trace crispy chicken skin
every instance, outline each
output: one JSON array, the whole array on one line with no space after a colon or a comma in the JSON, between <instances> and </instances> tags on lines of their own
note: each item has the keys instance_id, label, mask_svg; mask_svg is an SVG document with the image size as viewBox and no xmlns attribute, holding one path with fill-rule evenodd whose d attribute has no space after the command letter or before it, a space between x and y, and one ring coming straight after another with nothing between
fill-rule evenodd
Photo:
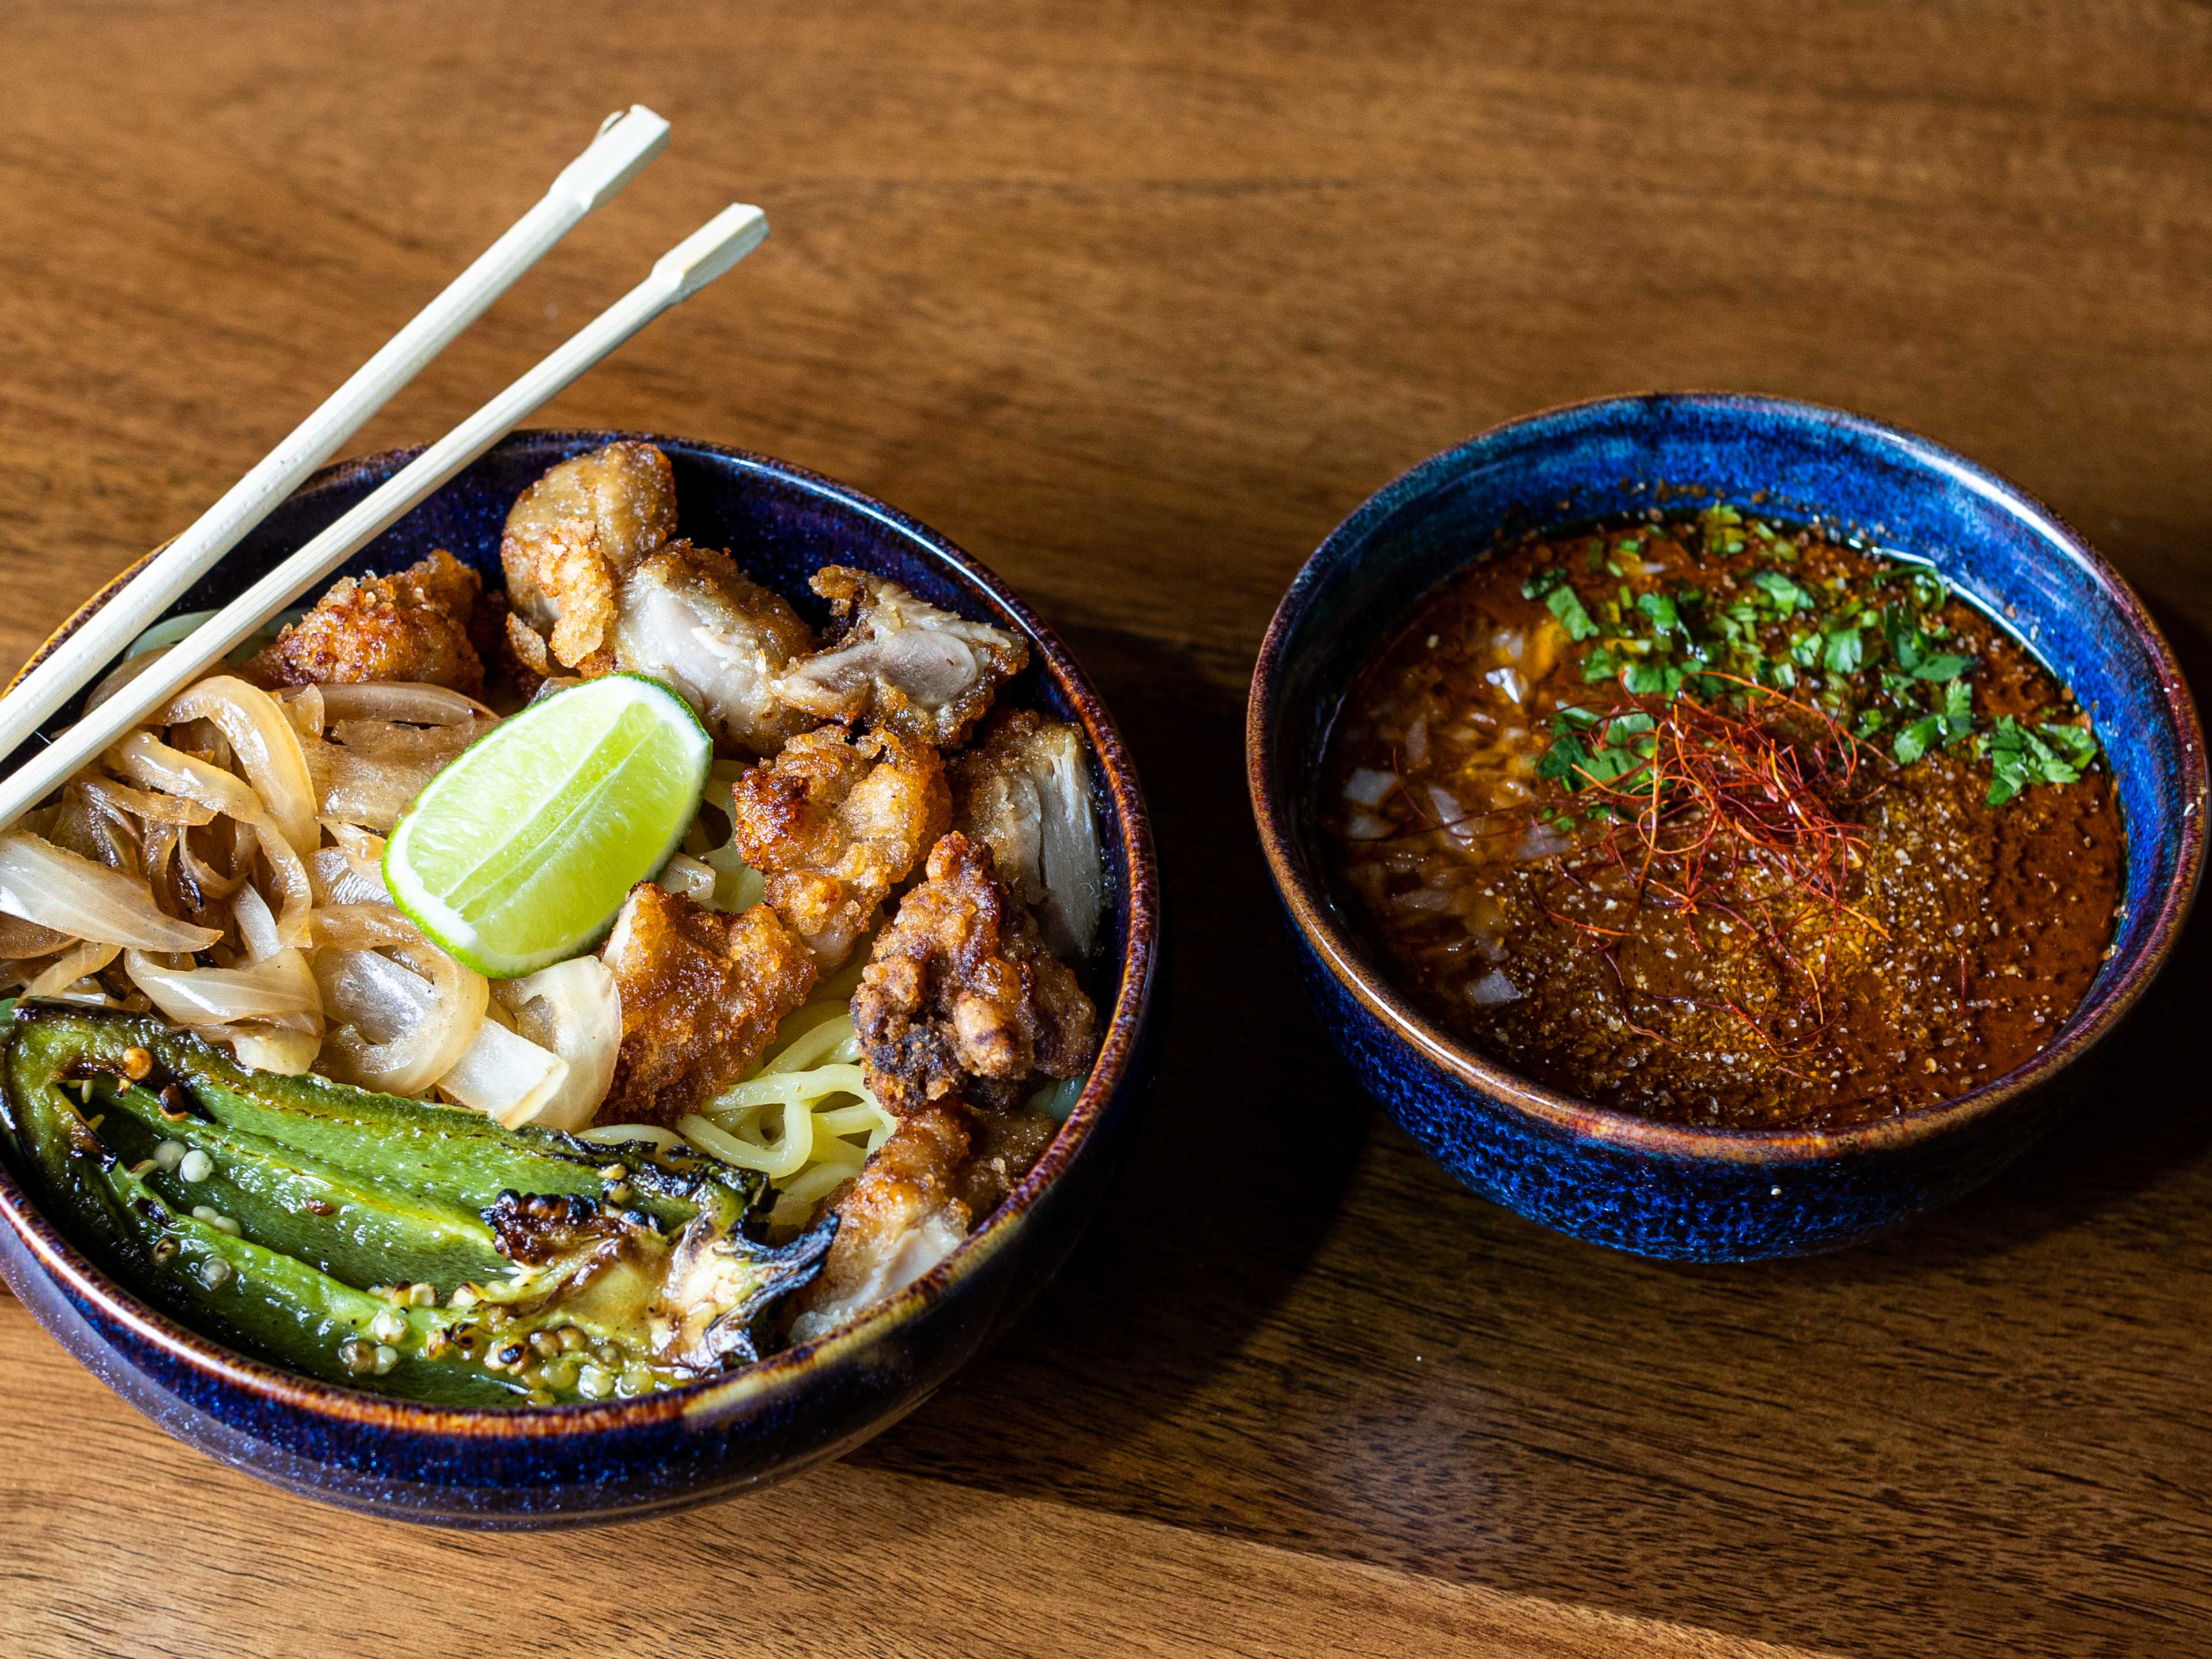
<instances>
[{"instance_id":1,"label":"crispy chicken skin","mask_svg":"<svg viewBox=\"0 0 2212 1659\"><path fill-rule=\"evenodd\" d=\"M665 680L690 702L720 745L763 755L772 754L786 740L815 723L811 718L778 700L769 688L789 662L814 648L813 633L783 598L747 578L726 554L678 541L639 562L621 582L611 641L617 667Z\"/></svg>"},{"instance_id":2,"label":"crispy chicken skin","mask_svg":"<svg viewBox=\"0 0 2212 1659\"><path fill-rule=\"evenodd\" d=\"M588 553L617 580L640 560L675 536L677 514L672 471L665 455L652 445L618 441L552 467L519 497L506 521L501 551L510 602L521 619L542 636L551 635L562 617L561 566Z\"/></svg>"},{"instance_id":3,"label":"crispy chicken skin","mask_svg":"<svg viewBox=\"0 0 2212 1659\"><path fill-rule=\"evenodd\" d=\"M967 1112L955 1104L925 1106L906 1117L858 1175L831 1194L823 1206L838 1216L838 1228L820 1275L804 1294L791 1334L795 1341L810 1341L832 1329L859 1311L908 1285L941 1261L964 1238L973 1218L956 1193L956 1183L971 1148Z\"/></svg>"},{"instance_id":4,"label":"crispy chicken skin","mask_svg":"<svg viewBox=\"0 0 2212 1659\"><path fill-rule=\"evenodd\" d=\"M1018 1101L1023 1081L1038 1073L1061 1079L1078 1075L1093 1056L1097 1013L1067 967L1045 950L1033 921L994 876L989 848L954 831L940 839L929 854L926 880L905 894L891 922L879 933L851 1006L871 1085L887 1107L901 1115L957 1093L981 1105L1008 1109Z\"/></svg>"},{"instance_id":5,"label":"crispy chicken skin","mask_svg":"<svg viewBox=\"0 0 2212 1659\"><path fill-rule=\"evenodd\" d=\"M1027 647L1016 635L927 605L896 584L857 569L830 566L817 572L810 580L814 592L830 602L845 630L830 647L793 664L774 684L777 696L817 720L863 720L946 748L958 744L988 708L999 684L1022 671L1028 660Z\"/></svg>"},{"instance_id":6,"label":"crispy chicken skin","mask_svg":"<svg viewBox=\"0 0 2212 1659\"><path fill-rule=\"evenodd\" d=\"M987 1218L1024 1179L1056 1136L1060 1125L1044 1113L1024 1109L1001 1112L979 1111L970 1116L971 1152L956 1177L955 1194L975 1224Z\"/></svg>"},{"instance_id":7,"label":"crispy chicken skin","mask_svg":"<svg viewBox=\"0 0 2212 1659\"><path fill-rule=\"evenodd\" d=\"M820 1278L805 1293L791 1332L794 1341L811 1340L919 1278L942 1261L1024 1177L1057 1133L1058 1123L1039 1113L974 1111L951 1101L922 1106L907 1116L859 1175L830 1194L817 1213L835 1212L839 1226Z\"/></svg>"},{"instance_id":8,"label":"crispy chicken skin","mask_svg":"<svg viewBox=\"0 0 2212 1659\"><path fill-rule=\"evenodd\" d=\"M1073 726L1048 720L1032 709L1013 709L995 714L976 743L947 759L954 792L954 829L992 848L995 872L1015 896L1033 910L1046 945L1063 960L1081 963L1091 951L1103 902L1103 873L1083 739Z\"/></svg>"},{"instance_id":9,"label":"crispy chicken skin","mask_svg":"<svg viewBox=\"0 0 2212 1659\"><path fill-rule=\"evenodd\" d=\"M289 626L248 665L248 674L265 684L346 684L390 681L428 682L474 696L483 690L483 664L472 633L483 597L481 577L448 552L440 549L407 569L387 577L344 578L335 583L301 622Z\"/></svg>"},{"instance_id":10,"label":"crispy chicken skin","mask_svg":"<svg viewBox=\"0 0 2212 1659\"><path fill-rule=\"evenodd\" d=\"M915 867L950 823L951 798L941 759L928 744L884 730L856 737L842 727L828 726L793 738L775 757L743 773L732 785L734 843L747 863L763 875L768 902L808 944L824 969L844 962L859 938L874 925L882 902Z\"/></svg>"},{"instance_id":11,"label":"crispy chicken skin","mask_svg":"<svg viewBox=\"0 0 2212 1659\"><path fill-rule=\"evenodd\" d=\"M738 1079L768 1046L781 1018L803 1003L816 978L816 965L803 944L763 905L735 915L714 912L647 882L632 889L601 955L615 980L622 1007L623 1036L612 1085L598 1114L599 1121L671 1123Z\"/></svg>"}]
</instances>

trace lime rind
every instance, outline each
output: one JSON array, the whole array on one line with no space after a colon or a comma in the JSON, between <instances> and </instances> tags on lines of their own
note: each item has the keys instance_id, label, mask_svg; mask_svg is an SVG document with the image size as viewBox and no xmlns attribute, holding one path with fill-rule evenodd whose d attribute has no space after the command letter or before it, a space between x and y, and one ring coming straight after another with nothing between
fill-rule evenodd
<instances>
[{"instance_id":1,"label":"lime rind","mask_svg":"<svg viewBox=\"0 0 2212 1659\"><path fill-rule=\"evenodd\" d=\"M606 675L556 693L503 723L434 775L387 840L383 862L384 882L397 907L441 949L487 978L518 977L581 952L606 931L631 886L662 868L696 816L712 757L711 739L688 703L670 687L641 675Z\"/></svg>"}]
</instances>

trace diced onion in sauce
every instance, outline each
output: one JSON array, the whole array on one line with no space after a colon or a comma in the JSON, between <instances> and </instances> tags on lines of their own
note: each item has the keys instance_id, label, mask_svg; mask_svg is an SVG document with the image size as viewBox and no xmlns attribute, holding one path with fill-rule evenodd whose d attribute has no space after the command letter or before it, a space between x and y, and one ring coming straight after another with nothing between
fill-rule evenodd
<instances>
[{"instance_id":1,"label":"diced onion in sauce","mask_svg":"<svg viewBox=\"0 0 2212 1659\"><path fill-rule=\"evenodd\" d=\"M1465 992L1469 1000L1480 1006L1496 1006L1520 1000L1524 994L1502 970L1493 969L1480 978L1469 982Z\"/></svg>"},{"instance_id":2,"label":"diced onion in sauce","mask_svg":"<svg viewBox=\"0 0 2212 1659\"><path fill-rule=\"evenodd\" d=\"M1395 786L1396 780L1393 775L1373 769L1355 769L1348 776L1344 791L1345 798L1363 807L1372 808L1380 805Z\"/></svg>"}]
</instances>

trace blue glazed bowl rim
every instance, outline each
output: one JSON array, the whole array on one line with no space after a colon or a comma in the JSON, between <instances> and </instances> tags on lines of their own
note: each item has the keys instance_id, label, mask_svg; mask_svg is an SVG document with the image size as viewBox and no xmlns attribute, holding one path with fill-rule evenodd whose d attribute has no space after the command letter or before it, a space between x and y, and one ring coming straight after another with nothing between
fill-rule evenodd
<instances>
[{"instance_id":1,"label":"blue glazed bowl rim","mask_svg":"<svg viewBox=\"0 0 2212 1659\"><path fill-rule=\"evenodd\" d=\"M1302 567L1277 608L1258 654L1247 704L1247 785L1268 872L1290 918L1328 973L1394 1037L1435 1067L1544 1129L1632 1152L1690 1163L1818 1163L1947 1136L2008 1107L2081 1058L2116 1025L2170 957L2195 898L2203 866L2207 782L2203 738L2193 698L2166 640L2123 576L2056 513L2010 480L1911 430L1832 406L1752 393L1697 390L1625 394L1555 405L1498 423L1415 465L1367 499L1334 529ZM1291 808L1273 786L1281 730L1283 665L1291 635L1332 569L1407 507L1449 485L1474 464L1526 441L1570 446L1607 417L1658 406L1723 416L1774 416L1836 428L1963 485L2025 525L2092 575L2107 604L2157 665L2159 696L2182 739L2181 814L2160 830L2176 842L2174 866L2135 951L2082 1003L2051 1044L2019 1067L1968 1092L1899 1116L1841 1129L1730 1129L1666 1123L1611 1109L1542 1085L1449 1037L1367 965L1295 850Z\"/></svg>"},{"instance_id":2,"label":"blue glazed bowl rim","mask_svg":"<svg viewBox=\"0 0 2212 1659\"><path fill-rule=\"evenodd\" d=\"M996 574L940 532L862 492L795 464L708 441L617 429L522 428L493 447L532 443L575 451L622 440L647 442L773 479L873 519L905 538L1018 623L1081 722L1106 782L1124 860L1127 942L1100 1048L1084 1089L1043 1156L988 1220L929 1273L814 1342L796 1345L726 1376L627 1401L550 1407L432 1407L319 1382L236 1352L148 1304L76 1249L0 1162L0 1215L44 1272L70 1294L191 1373L281 1407L355 1425L488 1442L618 1435L671 1419L701 1431L764 1396L804 1390L811 1375L869 1349L943 1299L1010 1243L1033 1209L1091 1140L1091 1132L1135 1074L1159 974L1163 899L1147 807L1123 738L1103 699L1051 629ZM341 460L317 470L294 498L363 473L386 477L422 452L416 445ZM155 548L90 596L15 674L11 685L125 586L161 548Z\"/></svg>"}]
</instances>

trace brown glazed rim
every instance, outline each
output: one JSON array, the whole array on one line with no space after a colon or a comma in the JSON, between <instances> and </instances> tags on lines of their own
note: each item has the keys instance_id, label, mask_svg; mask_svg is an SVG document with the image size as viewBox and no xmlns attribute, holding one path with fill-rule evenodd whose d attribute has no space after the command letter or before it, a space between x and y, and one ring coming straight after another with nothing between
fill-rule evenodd
<instances>
[{"instance_id":1,"label":"brown glazed rim","mask_svg":"<svg viewBox=\"0 0 2212 1659\"><path fill-rule=\"evenodd\" d=\"M1044 1156L989 1218L927 1275L815 1342L798 1345L737 1371L629 1401L548 1407L430 1407L322 1382L234 1352L154 1309L111 1278L59 1232L0 1164L0 1211L45 1270L70 1293L192 1371L283 1407L353 1425L492 1441L613 1433L676 1419L709 1428L714 1419L765 1395L801 1391L812 1373L863 1351L942 1298L1007 1244L1048 1188L1073 1160L1135 1062L1139 1034L1157 985L1160 922L1159 878L1144 796L1117 725L1097 692L1051 629L1002 581L948 538L855 489L801 467L729 446L645 433L530 429L514 438L656 443L736 461L817 491L908 534L1016 622L1079 716L1105 779L1127 878L1123 898L1129 931L1113 1006L1090 1079ZM126 585L158 547L103 586L41 646L9 683L18 681ZM390 471L420 451L404 448L337 462L314 473L302 493L356 471Z\"/></svg>"},{"instance_id":2,"label":"brown glazed rim","mask_svg":"<svg viewBox=\"0 0 2212 1659\"><path fill-rule=\"evenodd\" d=\"M2145 942L2119 973L2080 1006L2051 1045L2014 1070L1972 1091L1899 1116L1840 1129L1728 1129L1667 1123L1608 1108L1547 1087L1462 1045L1429 1020L1366 963L1292 850L1290 809L1273 788L1283 659L1291 626L1291 590L1278 605L1259 653L1248 702L1245 743L1248 786L1261 848L1273 882L1298 929L1339 983L1399 1041L1459 1082L1547 1128L1636 1154L1684 1162L1757 1164L1818 1164L1942 1138L1996 1114L2087 1054L2130 1009L2172 953L2195 896L2203 864L2207 782L2203 738L2194 702L2168 642L2126 581L2069 524L2012 482L1966 462L2057 532L2098 581L2126 626L2141 640L2155 665L2160 696L2181 738L2185 758L2174 872L2159 893ZM1452 447L1456 449L1571 410L1646 397L1781 402L1734 392L1689 392L1631 394L1559 404L1492 425ZM1948 456L1953 453L1914 433L1849 411L1795 402L1793 407L1832 414Z\"/></svg>"}]
</instances>

